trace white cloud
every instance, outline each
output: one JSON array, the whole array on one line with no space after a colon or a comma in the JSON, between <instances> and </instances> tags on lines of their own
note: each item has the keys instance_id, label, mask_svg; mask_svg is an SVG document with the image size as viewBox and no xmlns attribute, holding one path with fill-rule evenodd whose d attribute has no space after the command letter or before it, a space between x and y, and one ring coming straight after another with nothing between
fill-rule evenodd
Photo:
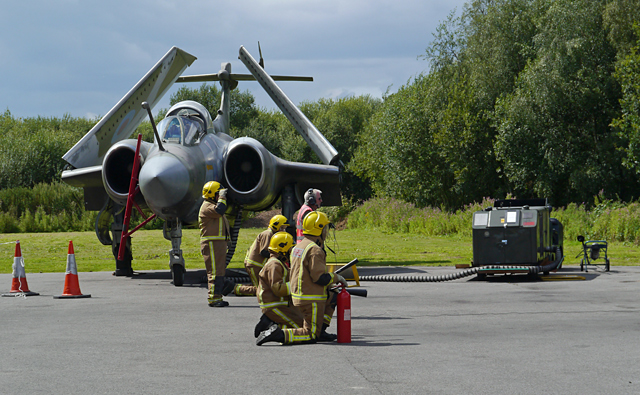
<instances>
[{"instance_id":1,"label":"white cloud","mask_svg":"<svg viewBox=\"0 0 640 395\"><path fill-rule=\"evenodd\" d=\"M426 48L436 27L454 7L461 8L464 0L446 2L363 0L348 1L334 0L320 1L274 0L219 2L152 0L138 1L58 1L33 0L26 2L8 2L0 16L4 31L12 31L12 36L0 37L0 48L3 54L0 67L3 78L0 82L0 111L8 107L15 116L62 116L65 112L75 116L106 113L174 44L199 58L185 73L193 74L218 72L221 62L231 61L234 72L246 73L246 69L237 59L239 45L244 45L257 58L257 41L261 43L267 71L276 74L312 75L316 80L312 83L287 82L280 85L294 102L367 94L380 97L391 84L393 92L427 67L427 62L415 60ZM239 88L251 90L260 106L273 106L257 83L243 83ZM168 106L168 96L160 105Z\"/></svg>"}]
</instances>

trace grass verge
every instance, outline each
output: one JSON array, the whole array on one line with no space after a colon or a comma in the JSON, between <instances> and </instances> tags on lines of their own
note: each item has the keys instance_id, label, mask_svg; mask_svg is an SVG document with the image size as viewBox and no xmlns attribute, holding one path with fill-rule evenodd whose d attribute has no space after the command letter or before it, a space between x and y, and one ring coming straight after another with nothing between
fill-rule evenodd
<instances>
[{"instance_id":1,"label":"grass verge","mask_svg":"<svg viewBox=\"0 0 640 395\"><path fill-rule=\"evenodd\" d=\"M328 263L345 263L355 258L360 260L359 266L381 265L388 266L419 265L424 266L452 266L471 262L472 256L472 241L470 237L452 236L429 236L409 234L387 234L371 230L346 229L330 235L327 245L334 251L335 255L328 251ZM65 272L66 263L69 240L73 241L78 271L82 272L115 270L115 265L110 246L101 245L97 240L94 232L66 232L54 233L0 234L0 273L11 273L16 240L20 240L22 254L24 258L26 272ZM133 270L168 270L170 242L164 239L161 230L141 230L132 236ZM186 228L183 232L182 247L187 269L203 269L204 265L199 248L199 230ZM612 266L634 266L640 264L640 248L630 243L609 243L608 251ZM242 268L245 252L262 229L251 228L241 230L235 256L230 264L230 268ZM577 265L581 260L575 256L581 251L581 245L576 241L565 240L565 265Z\"/></svg>"}]
</instances>

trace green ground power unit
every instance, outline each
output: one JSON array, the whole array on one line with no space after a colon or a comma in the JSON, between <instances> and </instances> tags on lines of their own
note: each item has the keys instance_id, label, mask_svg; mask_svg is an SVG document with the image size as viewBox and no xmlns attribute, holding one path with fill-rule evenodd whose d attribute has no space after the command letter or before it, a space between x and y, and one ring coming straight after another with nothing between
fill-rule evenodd
<instances>
[{"instance_id":1,"label":"green ground power unit","mask_svg":"<svg viewBox=\"0 0 640 395\"><path fill-rule=\"evenodd\" d=\"M473 266L503 265L514 266L528 266L548 264L556 259L556 253L562 255L563 232L562 225L557 219L549 217L553 208L548 205L546 199L510 199L494 201L494 206L474 213L472 223L473 253Z\"/></svg>"}]
</instances>

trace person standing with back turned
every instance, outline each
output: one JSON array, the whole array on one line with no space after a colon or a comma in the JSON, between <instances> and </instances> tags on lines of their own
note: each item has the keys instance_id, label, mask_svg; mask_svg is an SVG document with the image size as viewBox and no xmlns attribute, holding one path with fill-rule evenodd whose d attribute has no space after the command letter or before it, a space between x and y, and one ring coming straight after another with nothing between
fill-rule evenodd
<instances>
[{"instance_id":1,"label":"person standing with back turned","mask_svg":"<svg viewBox=\"0 0 640 395\"><path fill-rule=\"evenodd\" d=\"M304 239L303 232L303 221L306 216L311 212L315 211L322 206L322 191L318 189L311 188L305 192L304 197L304 202L303 206L299 209L298 214L296 221L296 235L297 237L296 242L300 242Z\"/></svg>"}]
</instances>

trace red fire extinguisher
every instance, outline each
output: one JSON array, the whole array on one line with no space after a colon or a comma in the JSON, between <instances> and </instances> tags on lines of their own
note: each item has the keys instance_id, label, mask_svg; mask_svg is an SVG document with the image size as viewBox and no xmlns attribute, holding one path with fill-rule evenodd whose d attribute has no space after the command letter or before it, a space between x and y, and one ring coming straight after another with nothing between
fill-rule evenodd
<instances>
[{"instance_id":1,"label":"red fire extinguisher","mask_svg":"<svg viewBox=\"0 0 640 395\"><path fill-rule=\"evenodd\" d=\"M351 314L350 295L344 287L341 291L337 297L337 314L338 318L337 331L337 343L351 343Z\"/></svg>"}]
</instances>

